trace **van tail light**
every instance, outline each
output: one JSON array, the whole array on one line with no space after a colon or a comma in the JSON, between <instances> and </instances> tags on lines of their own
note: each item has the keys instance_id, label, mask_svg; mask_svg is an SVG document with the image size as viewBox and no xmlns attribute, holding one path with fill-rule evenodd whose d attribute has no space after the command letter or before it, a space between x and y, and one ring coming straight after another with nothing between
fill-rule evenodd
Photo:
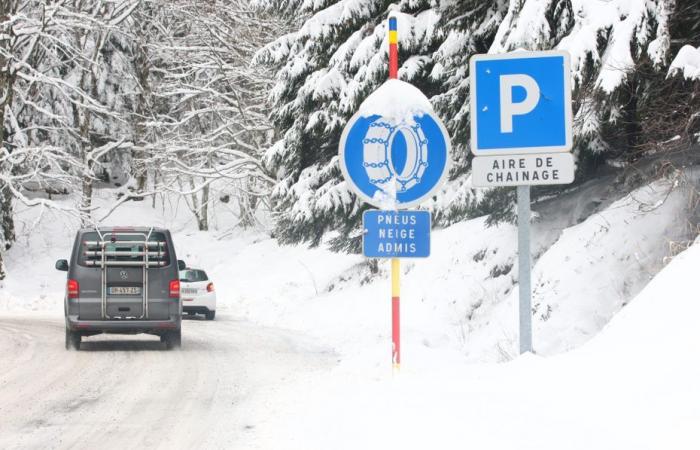
<instances>
[{"instance_id":1,"label":"van tail light","mask_svg":"<svg viewBox=\"0 0 700 450\"><path fill-rule=\"evenodd\" d=\"M209 284L208 282L207 288L207 292L214 292L214 285L211 281Z\"/></svg>"},{"instance_id":2,"label":"van tail light","mask_svg":"<svg viewBox=\"0 0 700 450\"><path fill-rule=\"evenodd\" d=\"M176 279L177 280L174 280L170 281L169 288L169 297L172 298L179 298L180 296L180 281Z\"/></svg>"},{"instance_id":3,"label":"van tail light","mask_svg":"<svg viewBox=\"0 0 700 450\"><path fill-rule=\"evenodd\" d=\"M72 279L68 279L67 282L67 297L70 299L77 299L79 296L79 284L76 280Z\"/></svg>"}]
</instances>

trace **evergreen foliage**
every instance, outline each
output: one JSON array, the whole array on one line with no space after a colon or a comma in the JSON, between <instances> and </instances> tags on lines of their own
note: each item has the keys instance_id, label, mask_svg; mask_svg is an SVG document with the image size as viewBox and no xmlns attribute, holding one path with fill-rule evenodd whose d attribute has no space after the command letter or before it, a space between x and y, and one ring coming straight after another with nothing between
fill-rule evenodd
<instances>
[{"instance_id":1,"label":"evergreen foliage","mask_svg":"<svg viewBox=\"0 0 700 450\"><path fill-rule=\"evenodd\" d=\"M446 225L477 215L491 214L491 222L512 219L514 195L507 190L473 190L470 185L469 120L469 56L478 53L497 53L518 50L564 49L571 53L574 109L574 152L578 160L577 184L595 176L606 160L627 165L656 150L679 130L670 123L688 124L698 106L684 101L681 113L670 104L679 99L670 91L687 93L697 88L697 81L685 81L687 88L677 90L679 82L665 76L678 42L691 43L697 38L697 26L687 17L697 17L698 6L689 1L651 0L646 2L546 0L450 0L385 2L352 0L310 1L258 0L266 10L299 11L306 15L296 31L278 38L259 52L255 61L276 68L276 84L269 98L273 106L272 119L280 135L265 156L265 165L277 179L272 198L278 217L276 233L282 242L307 241L317 245L327 231L334 230L342 234L332 242L335 248L356 247L363 207L345 185L338 168L337 145L343 126L361 102L387 78L386 18L389 10L401 11L399 25L400 79L415 84L428 96L451 134L453 145L453 164L448 185L424 206L433 211L436 223ZM535 190L535 195L553 193L563 186ZM658 103L658 95L669 94L667 102ZM686 133L686 143L698 138Z\"/></svg>"},{"instance_id":2,"label":"evergreen foliage","mask_svg":"<svg viewBox=\"0 0 700 450\"><path fill-rule=\"evenodd\" d=\"M473 190L470 183L469 122L469 56L478 53L559 48L571 52L574 90L575 149L579 167L577 183L597 176L606 162L625 167L662 151L686 149L700 138L700 81L676 59L681 52L700 52L700 6L696 0L403 0L220 0L201 2L193 0L13 0L0 2L0 280L2 275L2 253L14 240L13 202L56 208L82 218L85 225L100 222L123 202L176 191L186 199L201 229L209 228L209 216L220 198L234 198L243 226L256 222L255 211L270 200L276 218L274 234L284 243L307 241L317 246L326 238L336 250L357 250L361 236L359 224L364 207L345 184L338 166L337 149L341 131L363 100L386 80L388 71L387 16L393 10L398 16L400 68L398 77L422 89L447 127L453 142L450 182L422 207L432 210L436 224L447 225L473 216L490 214L492 221L512 220L514 194L510 189ZM119 199L109 210L97 215L91 198L94 185L105 182L122 185ZM76 205L54 202L52 196L75 193ZM560 187L534 189L534 198L555 193Z\"/></svg>"},{"instance_id":3,"label":"evergreen foliage","mask_svg":"<svg viewBox=\"0 0 700 450\"><path fill-rule=\"evenodd\" d=\"M294 3L295 7L311 16L298 31L281 37L258 52L255 61L277 67L277 82L270 96L273 106L272 119L281 136L266 154L264 161L268 169L279 180L272 193L272 200L278 215L276 235L283 242L309 241L316 246L328 230L344 230L344 236L360 221L363 208L342 179L337 159L338 143L344 125L367 96L386 79L388 61L386 35L386 17L391 8L405 12L399 16L399 32L401 37L399 78L414 84L430 96L438 94L439 85L430 75L433 66L432 55L438 49L437 14L428 1L405 1L393 6L389 1L343 0L321 4L309 1ZM334 248L357 247L358 238L344 245L341 239L334 243ZM291 6L286 3L275 3L267 6L286 8Z\"/></svg>"}]
</instances>

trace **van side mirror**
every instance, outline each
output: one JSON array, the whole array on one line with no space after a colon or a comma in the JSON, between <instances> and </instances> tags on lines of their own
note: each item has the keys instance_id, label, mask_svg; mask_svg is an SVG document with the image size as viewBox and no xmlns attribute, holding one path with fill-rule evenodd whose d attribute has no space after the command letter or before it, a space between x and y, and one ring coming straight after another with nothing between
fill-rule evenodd
<instances>
[{"instance_id":1,"label":"van side mirror","mask_svg":"<svg viewBox=\"0 0 700 450\"><path fill-rule=\"evenodd\" d=\"M185 270L186 268L186 263L182 260L178 260L177 262L178 266L178 270Z\"/></svg>"},{"instance_id":2,"label":"van side mirror","mask_svg":"<svg viewBox=\"0 0 700 450\"><path fill-rule=\"evenodd\" d=\"M67 271L69 270L69 266L67 260L63 259L58 259L55 264L55 268L60 271Z\"/></svg>"}]
</instances>

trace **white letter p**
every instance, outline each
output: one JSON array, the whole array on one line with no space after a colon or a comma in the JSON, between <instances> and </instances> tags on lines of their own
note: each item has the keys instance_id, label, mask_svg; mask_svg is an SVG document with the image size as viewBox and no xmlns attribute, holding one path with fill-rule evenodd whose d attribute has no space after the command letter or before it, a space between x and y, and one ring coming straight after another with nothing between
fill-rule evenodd
<instances>
[{"instance_id":1,"label":"white letter p","mask_svg":"<svg viewBox=\"0 0 700 450\"><path fill-rule=\"evenodd\" d=\"M523 74L500 75L500 103L501 133L513 133L513 116L526 114L530 112L535 108L539 101L540 95L540 90L536 81L530 76ZM524 101L513 103L512 94L512 87L519 86L525 89L526 93Z\"/></svg>"}]
</instances>

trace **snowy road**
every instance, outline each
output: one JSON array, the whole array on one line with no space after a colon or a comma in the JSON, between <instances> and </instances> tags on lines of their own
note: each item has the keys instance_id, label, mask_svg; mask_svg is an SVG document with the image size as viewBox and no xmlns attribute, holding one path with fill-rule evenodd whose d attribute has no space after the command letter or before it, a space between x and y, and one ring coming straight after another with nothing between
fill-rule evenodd
<instances>
[{"instance_id":1,"label":"snowy road","mask_svg":"<svg viewBox=\"0 0 700 450\"><path fill-rule=\"evenodd\" d=\"M275 416L278 405L271 400L277 391L293 389L296 380L316 370L326 370L336 362L335 356L300 336L290 332L260 327L222 315L216 321L186 320L183 324L183 350L166 352L157 338L149 336L98 336L87 338L80 352L63 350L63 317L31 314L5 315L0 320L0 448L173 448L207 447L212 448L258 448L256 435L265 430L265 420Z\"/></svg>"}]
</instances>

